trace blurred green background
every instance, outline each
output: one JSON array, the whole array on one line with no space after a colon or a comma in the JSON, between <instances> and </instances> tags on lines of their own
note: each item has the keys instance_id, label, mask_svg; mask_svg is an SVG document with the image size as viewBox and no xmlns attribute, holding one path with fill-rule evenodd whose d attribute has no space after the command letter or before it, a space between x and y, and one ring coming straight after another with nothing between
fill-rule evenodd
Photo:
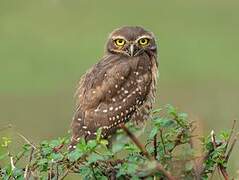
<instances>
[{"instance_id":1,"label":"blurred green background","mask_svg":"<svg viewBox=\"0 0 239 180\"><path fill-rule=\"evenodd\" d=\"M209 133L212 128L217 132L223 129L230 128L234 119L239 117L239 1L233 0L171 0L149 1L129 0L114 1L86 0L26 0L22 1L16 0L0 0L0 128L10 123L14 127L10 130L0 132L0 134L20 132L33 141L38 142L43 139L48 139L59 136L63 136L67 133L73 112L74 101L73 96L76 84L82 74L90 67L100 59L103 54L104 44L109 33L115 28L125 25L141 25L151 30L156 34L160 47L160 77L158 90L157 107L167 103L174 104L182 110L188 112L191 118L198 121L204 134ZM235 149L231 170L234 174L239 167L238 149Z\"/></svg>"}]
</instances>

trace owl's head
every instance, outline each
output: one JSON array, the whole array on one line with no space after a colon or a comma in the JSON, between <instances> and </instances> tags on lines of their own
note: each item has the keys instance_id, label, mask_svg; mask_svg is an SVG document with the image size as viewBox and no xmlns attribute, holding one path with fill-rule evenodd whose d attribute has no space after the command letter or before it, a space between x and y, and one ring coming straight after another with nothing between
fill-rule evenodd
<instances>
[{"instance_id":1,"label":"owl's head","mask_svg":"<svg viewBox=\"0 0 239 180\"><path fill-rule=\"evenodd\" d=\"M124 27L114 30L110 35L108 39L108 41L106 45L106 52L112 54L119 54L127 56L138 56L144 53L155 53L157 52L157 48L156 41L154 35L150 32L141 27L137 26L124 26Z\"/></svg>"}]
</instances>

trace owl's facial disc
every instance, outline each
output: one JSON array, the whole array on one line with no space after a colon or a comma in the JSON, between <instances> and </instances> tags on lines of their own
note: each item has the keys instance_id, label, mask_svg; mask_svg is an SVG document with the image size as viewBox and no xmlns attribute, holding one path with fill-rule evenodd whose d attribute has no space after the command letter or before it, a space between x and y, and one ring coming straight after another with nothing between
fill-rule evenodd
<instances>
[{"instance_id":1,"label":"owl's facial disc","mask_svg":"<svg viewBox=\"0 0 239 180\"><path fill-rule=\"evenodd\" d=\"M139 55L145 51L151 45L151 41L152 41L151 37L147 36L141 36L136 39L128 40L121 36L115 36L117 37L112 37L113 47L110 51L116 53L120 53L131 57Z\"/></svg>"},{"instance_id":2,"label":"owl's facial disc","mask_svg":"<svg viewBox=\"0 0 239 180\"><path fill-rule=\"evenodd\" d=\"M132 57L141 55L144 53L151 54L151 52L156 54L157 48L155 41L154 35L146 31L145 32L145 33L135 31L131 32L127 31L119 32L119 29L118 31L114 31L109 38L107 45L107 52L115 54L119 54ZM123 34L124 35L119 35L119 34Z\"/></svg>"}]
</instances>

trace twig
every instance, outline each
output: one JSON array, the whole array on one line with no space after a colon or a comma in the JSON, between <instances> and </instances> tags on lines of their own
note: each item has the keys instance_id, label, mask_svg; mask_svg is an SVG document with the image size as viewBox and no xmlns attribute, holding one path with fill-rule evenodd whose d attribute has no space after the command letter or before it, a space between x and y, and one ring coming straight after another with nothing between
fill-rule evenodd
<instances>
[{"instance_id":1,"label":"twig","mask_svg":"<svg viewBox=\"0 0 239 180\"><path fill-rule=\"evenodd\" d=\"M181 138L182 136L184 131L182 130L177 136L175 140L174 146L169 150L170 153L174 151L173 150L179 145L184 143L181 142ZM191 137L192 137L192 136L191 135ZM186 143L186 142L185 141L185 143Z\"/></svg>"},{"instance_id":2,"label":"twig","mask_svg":"<svg viewBox=\"0 0 239 180\"><path fill-rule=\"evenodd\" d=\"M49 175L48 179L51 180L52 180L52 178L54 175L53 170L54 160L51 161L51 166L49 172L49 173L48 177Z\"/></svg>"},{"instance_id":3,"label":"twig","mask_svg":"<svg viewBox=\"0 0 239 180\"><path fill-rule=\"evenodd\" d=\"M59 179L59 180L63 180L68 174L70 170L68 168L64 173Z\"/></svg>"},{"instance_id":4,"label":"twig","mask_svg":"<svg viewBox=\"0 0 239 180\"><path fill-rule=\"evenodd\" d=\"M31 146L35 149L37 149L34 145L34 144L29 141L26 137L19 133L16 133L23 139Z\"/></svg>"},{"instance_id":5,"label":"twig","mask_svg":"<svg viewBox=\"0 0 239 180\"><path fill-rule=\"evenodd\" d=\"M164 154L168 153L166 152L165 143L163 137L162 129L159 129L160 134L160 138L162 142L164 153Z\"/></svg>"},{"instance_id":6,"label":"twig","mask_svg":"<svg viewBox=\"0 0 239 180\"><path fill-rule=\"evenodd\" d=\"M154 143L153 141L154 145L154 159L157 160L157 133L154 137Z\"/></svg>"},{"instance_id":7,"label":"twig","mask_svg":"<svg viewBox=\"0 0 239 180\"><path fill-rule=\"evenodd\" d=\"M219 164L219 168L221 173L223 176L225 180L229 180L229 176L226 170L222 165L223 164Z\"/></svg>"},{"instance_id":8,"label":"twig","mask_svg":"<svg viewBox=\"0 0 239 180\"><path fill-rule=\"evenodd\" d=\"M17 155L15 162L14 160L14 164L18 164L16 163L24 156L25 152L21 152L21 153L18 157Z\"/></svg>"},{"instance_id":9,"label":"twig","mask_svg":"<svg viewBox=\"0 0 239 180\"><path fill-rule=\"evenodd\" d=\"M29 160L29 161L25 169L25 172L24 177L26 180L30 179L30 175L31 171L29 171L29 168L32 160L34 149L32 146L30 153Z\"/></svg>"},{"instance_id":10,"label":"twig","mask_svg":"<svg viewBox=\"0 0 239 180\"><path fill-rule=\"evenodd\" d=\"M231 146L230 149L229 149L225 159L227 163L229 159L229 158L236 143L238 137L236 136L233 141Z\"/></svg>"},{"instance_id":11,"label":"twig","mask_svg":"<svg viewBox=\"0 0 239 180\"><path fill-rule=\"evenodd\" d=\"M12 171L13 170L16 168L14 164L13 157L11 155L10 159Z\"/></svg>"},{"instance_id":12,"label":"twig","mask_svg":"<svg viewBox=\"0 0 239 180\"><path fill-rule=\"evenodd\" d=\"M130 138L137 146L145 156L149 159L151 159L151 157L145 148L134 135L134 134L131 133L127 127L123 124L120 125L120 126L126 133Z\"/></svg>"},{"instance_id":13,"label":"twig","mask_svg":"<svg viewBox=\"0 0 239 180\"><path fill-rule=\"evenodd\" d=\"M211 141L215 150L217 147L215 136L214 130L212 130L210 136L211 134Z\"/></svg>"},{"instance_id":14,"label":"twig","mask_svg":"<svg viewBox=\"0 0 239 180\"><path fill-rule=\"evenodd\" d=\"M56 163L56 180L58 180L59 176L59 172L58 163Z\"/></svg>"},{"instance_id":15,"label":"twig","mask_svg":"<svg viewBox=\"0 0 239 180\"><path fill-rule=\"evenodd\" d=\"M140 142L129 130L124 124L121 124L120 126L126 133L130 138L138 147L145 156L150 160L154 160L154 158L150 156L148 152L147 152L145 148ZM157 161L156 168L157 170L161 172L170 180L176 180L176 178L171 175L171 173L164 169L164 167L158 162Z\"/></svg>"},{"instance_id":16,"label":"twig","mask_svg":"<svg viewBox=\"0 0 239 180\"><path fill-rule=\"evenodd\" d=\"M69 173L71 169L77 162L73 162L73 164L72 162L69 166L68 165L66 170L60 178L59 176L59 180L63 180Z\"/></svg>"},{"instance_id":17,"label":"twig","mask_svg":"<svg viewBox=\"0 0 239 180\"><path fill-rule=\"evenodd\" d=\"M226 150L228 146L232 137L235 127L236 123L236 120L234 120L233 123L229 136L226 146Z\"/></svg>"}]
</instances>

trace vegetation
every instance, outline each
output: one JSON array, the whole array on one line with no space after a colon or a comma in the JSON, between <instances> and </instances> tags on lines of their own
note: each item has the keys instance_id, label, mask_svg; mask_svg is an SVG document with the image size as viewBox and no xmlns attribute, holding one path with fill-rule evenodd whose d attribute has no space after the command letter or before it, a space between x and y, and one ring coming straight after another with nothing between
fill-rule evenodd
<instances>
[{"instance_id":1,"label":"vegetation","mask_svg":"<svg viewBox=\"0 0 239 180\"><path fill-rule=\"evenodd\" d=\"M44 141L37 145L31 142L26 137L19 135L26 141L21 150L17 155L13 155L8 148L11 146L11 139L2 136L1 145L5 151L0 154L0 162L4 160L10 163L4 166L0 165L1 176L3 180L12 179L30 179L34 178L47 179L63 179L73 173L77 174L84 179L161 179L207 179L214 174L217 170L225 180L230 178L227 172L227 163L237 139L234 131L235 127L235 121L232 128L229 132L222 131L218 136L212 131L210 135L202 138L198 137L194 132L196 128L195 123L189 120L186 113L178 112L176 108L168 104L165 108L152 111L152 119L149 124L150 126L144 132L148 137L143 140L139 139L138 134L142 131L131 123L122 126L117 132L116 138L111 147L107 140L101 138L101 129L97 133L97 138L87 142L83 139L78 143L75 150L70 152L66 149L69 142L69 136L48 141ZM199 155L195 145L196 139L200 139L202 143L202 151Z\"/></svg>"}]
</instances>

